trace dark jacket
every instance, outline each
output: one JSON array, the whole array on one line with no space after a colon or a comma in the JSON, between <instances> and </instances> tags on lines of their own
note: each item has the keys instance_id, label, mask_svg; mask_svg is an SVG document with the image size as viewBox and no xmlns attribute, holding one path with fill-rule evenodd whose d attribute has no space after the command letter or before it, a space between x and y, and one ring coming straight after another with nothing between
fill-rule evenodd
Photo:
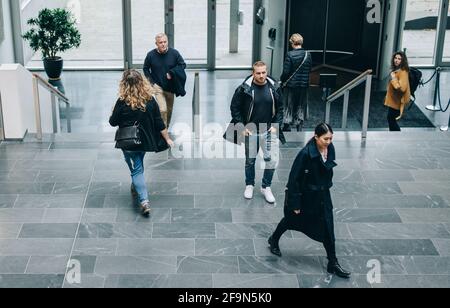
<instances>
[{"instance_id":1,"label":"dark jacket","mask_svg":"<svg viewBox=\"0 0 450 308\"><path fill-rule=\"evenodd\" d=\"M283 83L287 81L295 72L302 63L305 58L306 54L306 50L302 48L290 51L287 55L285 60L283 73L280 79ZM296 88L300 87L304 88L308 88L310 84L310 73L312 69L312 58L310 53L308 51L308 57L303 65L297 73L293 77L286 86L289 88Z\"/></svg>"},{"instance_id":2,"label":"dark jacket","mask_svg":"<svg viewBox=\"0 0 450 308\"><path fill-rule=\"evenodd\" d=\"M324 163L318 150L314 139L300 152L295 161L292 168L287 186L285 205L285 216L291 229L302 232L316 241L324 242L325 232L329 232L334 239L333 205L331 198L330 190L333 185L333 168L337 166L334 146L331 144L328 149L328 158L326 163ZM301 214L297 215L293 212L296 210L301 210Z\"/></svg>"},{"instance_id":3,"label":"dark jacket","mask_svg":"<svg viewBox=\"0 0 450 308\"><path fill-rule=\"evenodd\" d=\"M144 64L143 71L148 80L153 84L156 83L165 91L173 93L173 89L172 80L168 80L166 75L173 69L177 67L183 70L187 69L186 68L186 64L183 58L177 50L170 47L165 54L161 54L155 49L149 52L146 57Z\"/></svg>"},{"instance_id":4,"label":"dark jacket","mask_svg":"<svg viewBox=\"0 0 450 308\"><path fill-rule=\"evenodd\" d=\"M254 91L252 90L253 76L249 76L242 85L237 88L233 97L230 108L231 110L232 120L224 136L227 141L240 145L245 141L243 134L246 125L250 123L254 104ZM272 124L278 124L279 136L280 140L283 144L287 142L284 135L281 130L283 123L284 112L281 89L272 78L268 77L268 81L273 100L273 115Z\"/></svg>"},{"instance_id":5,"label":"dark jacket","mask_svg":"<svg viewBox=\"0 0 450 308\"><path fill-rule=\"evenodd\" d=\"M174 93L177 97L181 96L183 97L187 94L185 88L187 78L185 70L182 66L176 66L176 67L170 70L169 73L172 77L172 80L169 81L169 92Z\"/></svg>"},{"instance_id":6,"label":"dark jacket","mask_svg":"<svg viewBox=\"0 0 450 308\"><path fill-rule=\"evenodd\" d=\"M112 115L109 121L111 126L115 127L119 126L120 128L134 125L137 121L142 132L140 137L143 144L134 150L136 151L149 152L161 152L166 150L170 147L162 136L161 132L166 129L166 127L161 117L160 111L156 102L153 98L147 105L146 111L144 112L140 110L134 110L123 101L119 99L116 104Z\"/></svg>"}]
</instances>

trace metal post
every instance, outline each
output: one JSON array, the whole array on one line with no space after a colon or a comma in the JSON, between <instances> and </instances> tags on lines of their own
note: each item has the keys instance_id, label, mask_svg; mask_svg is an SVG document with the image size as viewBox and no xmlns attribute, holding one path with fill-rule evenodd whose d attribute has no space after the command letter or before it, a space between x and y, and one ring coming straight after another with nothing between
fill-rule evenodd
<instances>
[{"instance_id":1,"label":"metal post","mask_svg":"<svg viewBox=\"0 0 450 308\"><path fill-rule=\"evenodd\" d=\"M366 81L365 95L364 106L363 120L362 127L362 139L365 140L367 139L368 126L369 120L370 104L371 100L372 80L373 76L372 75L368 75Z\"/></svg>"},{"instance_id":2,"label":"metal post","mask_svg":"<svg viewBox=\"0 0 450 308\"><path fill-rule=\"evenodd\" d=\"M325 66L327 57L327 53L328 41L327 43L328 37L328 30L329 18L330 12L329 14L330 6L330 0L327 0L326 15L325 31L324 38L324 44L323 59L323 63Z\"/></svg>"},{"instance_id":3,"label":"metal post","mask_svg":"<svg viewBox=\"0 0 450 308\"><path fill-rule=\"evenodd\" d=\"M326 105L325 118L325 123L330 123L331 113L331 102L327 100L330 95L331 89L323 88L323 101L324 101Z\"/></svg>"},{"instance_id":4,"label":"metal post","mask_svg":"<svg viewBox=\"0 0 450 308\"><path fill-rule=\"evenodd\" d=\"M239 37L239 1L241 0L231 0L230 3L230 41L229 52L232 53L238 53Z\"/></svg>"},{"instance_id":5,"label":"metal post","mask_svg":"<svg viewBox=\"0 0 450 308\"><path fill-rule=\"evenodd\" d=\"M3 122L2 105L1 92L0 94L0 141L1 141L5 140L5 136Z\"/></svg>"},{"instance_id":6,"label":"metal post","mask_svg":"<svg viewBox=\"0 0 450 308\"><path fill-rule=\"evenodd\" d=\"M330 123L331 113L331 102L326 100L326 99L328 96L328 89L325 89L326 93L325 98L326 106L325 119L325 123Z\"/></svg>"},{"instance_id":7,"label":"metal post","mask_svg":"<svg viewBox=\"0 0 450 308\"><path fill-rule=\"evenodd\" d=\"M56 97L54 93L51 93L51 105L52 113L53 129L53 133L58 133L58 127L57 122L58 124L57 117L57 109Z\"/></svg>"},{"instance_id":8,"label":"metal post","mask_svg":"<svg viewBox=\"0 0 450 308\"><path fill-rule=\"evenodd\" d=\"M212 71L216 69L216 43L217 27L216 29L217 19L216 0L208 0L208 14L207 21L208 25L207 40L207 70Z\"/></svg>"},{"instance_id":9,"label":"metal post","mask_svg":"<svg viewBox=\"0 0 450 308\"><path fill-rule=\"evenodd\" d=\"M124 45L123 43L124 55L124 66L125 70L130 69L133 65L133 58L132 35L132 7L131 0L123 0L122 3L123 33L123 37Z\"/></svg>"},{"instance_id":10,"label":"metal post","mask_svg":"<svg viewBox=\"0 0 450 308\"><path fill-rule=\"evenodd\" d=\"M192 110L193 116L193 128L194 138L196 139L200 139L201 135L201 127L200 112L200 81L199 72L196 72L195 75L194 87L193 98Z\"/></svg>"},{"instance_id":11,"label":"metal post","mask_svg":"<svg viewBox=\"0 0 450 308\"><path fill-rule=\"evenodd\" d=\"M168 37L170 47L175 47L175 39L174 12L174 0L165 0L165 32Z\"/></svg>"},{"instance_id":12,"label":"metal post","mask_svg":"<svg viewBox=\"0 0 450 308\"><path fill-rule=\"evenodd\" d=\"M442 68L438 67L436 69L437 76L436 74L435 90L434 95L433 105L430 105L426 106L426 109L434 112L441 111L440 107L438 106L437 105L438 98L440 85L440 79L441 69Z\"/></svg>"},{"instance_id":13,"label":"metal post","mask_svg":"<svg viewBox=\"0 0 450 308\"><path fill-rule=\"evenodd\" d=\"M71 133L72 132L71 125L71 107L69 103L67 103L66 106L66 113L67 125L67 129L68 133Z\"/></svg>"},{"instance_id":14,"label":"metal post","mask_svg":"<svg viewBox=\"0 0 450 308\"><path fill-rule=\"evenodd\" d=\"M350 96L350 92L347 90L344 95L343 115L342 122L342 129L347 129L348 115L349 100Z\"/></svg>"},{"instance_id":15,"label":"metal post","mask_svg":"<svg viewBox=\"0 0 450 308\"><path fill-rule=\"evenodd\" d=\"M40 105L39 90L39 86L37 78L33 78L33 84L34 104L35 109L36 129L36 137L38 140L42 140L43 136L42 130L41 113Z\"/></svg>"},{"instance_id":16,"label":"metal post","mask_svg":"<svg viewBox=\"0 0 450 308\"><path fill-rule=\"evenodd\" d=\"M272 76L273 70L274 56L274 52L275 48L271 46L270 46L265 47L269 50L270 50L271 54L271 58L270 65L269 75Z\"/></svg>"}]
</instances>

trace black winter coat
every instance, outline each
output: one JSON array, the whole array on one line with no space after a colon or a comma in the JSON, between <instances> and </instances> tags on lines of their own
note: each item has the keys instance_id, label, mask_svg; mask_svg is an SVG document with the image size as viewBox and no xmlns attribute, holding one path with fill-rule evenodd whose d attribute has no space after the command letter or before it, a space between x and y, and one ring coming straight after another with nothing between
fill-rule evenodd
<instances>
[{"instance_id":1,"label":"black winter coat","mask_svg":"<svg viewBox=\"0 0 450 308\"><path fill-rule=\"evenodd\" d=\"M326 163L324 163L318 150L315 140L312 140L300 153L297 157L291 171L287 187L285 205L285 216L288 222L289 229L302 232L316 241L323 242L327 232L331 235L334 241L334 230L333 207L330 190L333 185L333 170L337 165L335 162L335 149L332 143L328 149L328 158ZM293 212L296 210L301 210L301 214L297 215Z\"/></svg>"},{"instance_id":2,"label":"black winter coat","mask_svg":"<svg viewBox=\"0 0 450 308\"><path fill-rule=\"evenodd\" d=\"M249 76L242 85L237 88L232 100L230 110L231 108L232 121L225 134L224 137L227 141L240 145L246 140L242 134L246 125L249 124L252 116L252 112L254 104L254 94L252 88L252 84L254 79L253 76ZM283 145L287 142L281 129L283 124L284 112L281 88L277 84L271 77L267 78L273 99L273 113L272 124L277 124L279 127L279 138Z\"/></svg>"},{"instance_id":3,"label":"black winter coat","mask_svg":"<svg viewBox=\"0 0 450 308\"><path fill-rule=\"evenodd\" d=\"M177 66L169 71L169 74L172 76L172 80L169 81L169 92L174 93L178 98L179 96L183 97L187 94L185 89L186 85L187 77L184 66Z\"/></svg>"},{"instance_id":4,"label":"black winter coat","mask_svg":"<svg viewBox=\"0 0 450 308\"><path fill-rule=\"evenodd\" d=\"M286 57L284 65L283 73L280 79L283 83L287 81L295 72L302 63L305 58L306 54L306 49L296 49L289 52ZM312 69L312 58L310 53L308 51L308 57L303 65L297 73L292 78L287 85L288 88L296 88L300 87L304 88L308 88L310 84L310 73Z\"/></svg>"},{"instance_id":5,"label":"black winter coat","mask_svg":"<svg viewBox=\"0 0 450 308\"><path fill-rule=\"evenodd\" d=\"M161 117L160 111L156 101L153 99L147 103L147 107L145 112L138 110L134 110L123 101L119 99L116 104L112 115L109 121L111 126L115 127L119 126L120 128L134 125L137 121L141 130L141 137L142 145L136 148L135 151L150 152L161 152L166 150L170 147L162 136L161 132L166 129L166 127Z\"/></svg>"}]
</instances>

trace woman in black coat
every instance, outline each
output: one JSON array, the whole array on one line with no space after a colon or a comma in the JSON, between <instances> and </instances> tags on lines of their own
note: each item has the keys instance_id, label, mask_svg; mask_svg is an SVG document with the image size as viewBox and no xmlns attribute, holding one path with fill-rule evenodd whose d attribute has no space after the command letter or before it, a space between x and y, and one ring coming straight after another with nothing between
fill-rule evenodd
<instances>
[{"instance_id":1,"label":"woman in black coat","mask_svg":"<svg viewBox=\"0 0 450 308\"><path fill-rule=\"evenodd\" d=\"M126 162L131 172L132 184L131 188L132 194L138 197L143 214L147 216L150 212L150 203L144 173L144 158L147 152L160 152L168 149L173 143L169 136L158 106L152 95L151 87L148 81L136 70L129 70L124 72L122 80L120 84L119 98L114 108L114 110L109 122L114 127L124 128L138 124L140 131L140 138L141 144L133 148L132 151L123 151Z\"/></svg>"},{"instance_id":2,"label":"woman in black coat","mask_svg":"<svg viewBox=\"0 0 450 308\"><path fill-rule=\"evenodd\" d=\"M316 128L315 135L297 157L291 171L287 187L284 211L285 215L274 234L269 238L270 251L277 256L282 256L279 246L279 240L286 231L293 230L301 232L314 240L324 244L329 262L327 270L331 274L344 278L349 278L351 274L343 269L339 264L336 256L333 211L333 207L330 190L333 185L333 170L337 165L335 161L335 149L332 143L333 137L333 129L327 124L323 123Z\"/></svg>"}]
</instances>

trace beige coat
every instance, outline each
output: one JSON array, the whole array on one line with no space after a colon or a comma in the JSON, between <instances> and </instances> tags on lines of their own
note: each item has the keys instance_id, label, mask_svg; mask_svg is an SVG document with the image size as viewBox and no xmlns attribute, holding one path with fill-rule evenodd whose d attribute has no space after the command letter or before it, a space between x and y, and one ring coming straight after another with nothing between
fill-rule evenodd
<instances>
[{"instance_id":1,"label":"beige coat","mask_svg":"<svg viewBox=\"0 0 450 308\"><path fill-rule=\"evenodd\" d=\"M391 80L388 87L387 95L385 101L385 105L391 108L396 110L400 110L401 114L397 121L402 117L405 106L410 102L411 98L411 94L409 80L409 73L405 70L399 70L395 72L396 78Z\"/></svg>"}]
</instances>

